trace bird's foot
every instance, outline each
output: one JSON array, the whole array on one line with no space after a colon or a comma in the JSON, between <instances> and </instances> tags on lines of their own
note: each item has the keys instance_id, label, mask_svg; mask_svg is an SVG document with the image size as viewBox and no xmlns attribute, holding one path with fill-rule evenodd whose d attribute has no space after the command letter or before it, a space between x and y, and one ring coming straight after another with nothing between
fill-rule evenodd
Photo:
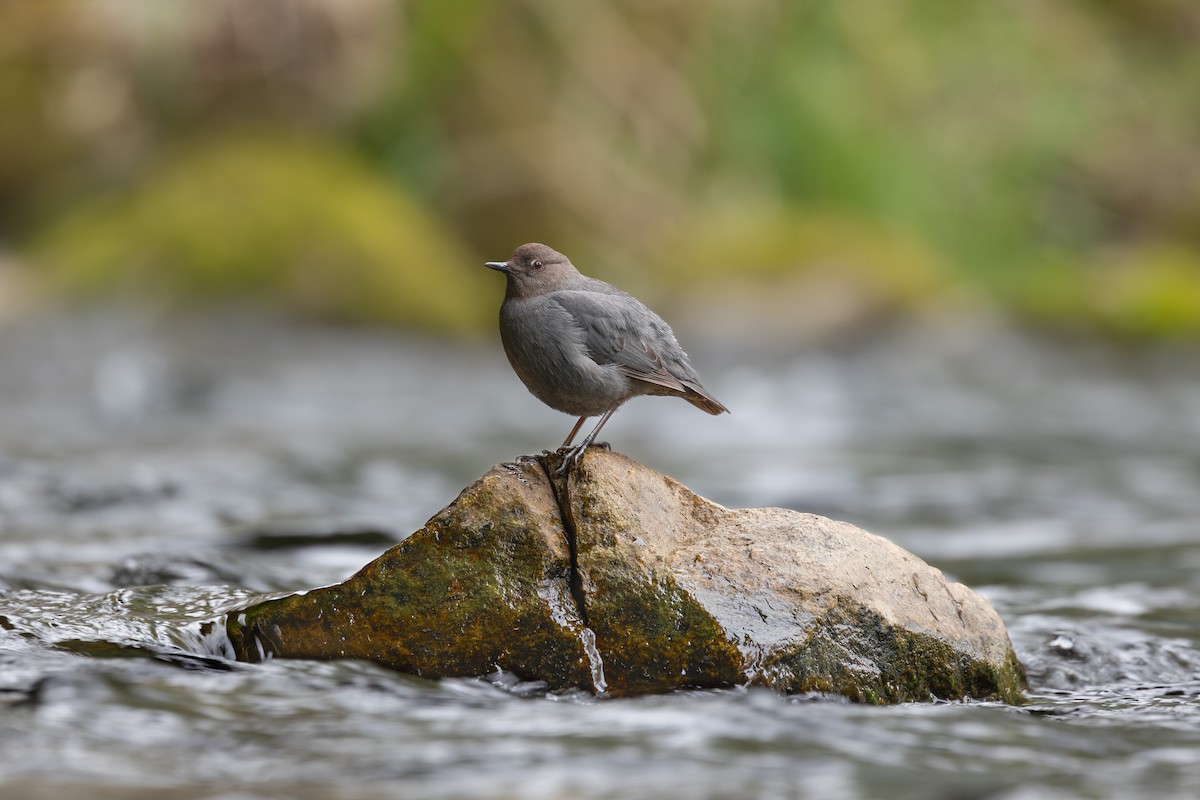
<instances>
[{"instance_id":1,"label":"bird's foot","mask_svg":"<svg viewBox=\"0 0 1200 800\"><path fill-rule=\"evenodd\" d=\"M591 446L598 448L611 452L612 450L610 443L606 442L594 442Z\"/></svg>"},{"instance_id":2,"label":"bird's foot","mask_svg":"<svg viewBox=\"0 0 1200 800\"><path fill-rule=\"evenodd\" d=\"M556 476L561 477L566 475L580 463L588 445L584 443L576 446L559 448L557 452L563 456L562 462L555 472Z\"/></svg>"}]
</instances>

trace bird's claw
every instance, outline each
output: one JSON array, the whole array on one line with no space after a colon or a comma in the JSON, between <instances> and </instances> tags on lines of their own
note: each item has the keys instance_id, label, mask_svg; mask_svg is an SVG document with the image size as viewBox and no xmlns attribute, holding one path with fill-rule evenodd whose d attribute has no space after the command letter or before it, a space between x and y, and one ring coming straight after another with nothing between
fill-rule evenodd
<instances>
[{"instance_id":1,"label":"bird's claw","mask_svg":"<svg viewBox=\"0 0 1200 800\"><path fill-rule=\"evenodd\" d=\"M555 472L556 476L561 477L566 475L580 463L587 446L586 444L576 445L577 446L559 448L557 452L563 456L562 462Z\"/></svg>"}]
</instances>

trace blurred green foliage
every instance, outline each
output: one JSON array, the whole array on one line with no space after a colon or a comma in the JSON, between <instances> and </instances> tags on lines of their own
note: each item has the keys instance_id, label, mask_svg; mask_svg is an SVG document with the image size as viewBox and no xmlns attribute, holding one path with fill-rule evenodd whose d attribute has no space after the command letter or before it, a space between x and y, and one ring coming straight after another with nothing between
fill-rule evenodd
<instances>
[{"instance_id":1,"label":"blurred green foliage","mask_svg":"<svg viewBox=\"0 0 1200 800\"><path fill-rule=\"evenodd\" d=\"M862 295L862 314L917 310L966 291L1029 321L1136 336L1200 335L1200 7L1189 0L1009 0L987 3L744 0L632 2L305 0L176 4L147 0L9 0L0 11L0 231L61 285L98 289L134 283L179 296L259 295L326 317L459 327L490 321L497 287L470 270L526 240L543 240L567 252L586 271L665 295L680 287L777 282L796 306L823 301L810 288L831 281ZM445 272L448 284L421 280Z\"/></svg>"},{"instance_id":2,"label":"blurred green foliage","mask_svg":"<svg viewBox=\"0 0 1200 800\"><path fill-rule=\"evenodd\" d=\"M324 141L301 139L283 132L258 132L216 138L166 159L131 189L79 204L34 241L32 253L60 287L92 295L117 287L181 301L256 299L323 320L404 324L438 329L468 327L485 314L485 282L467 272L473 262L434 217L352 155Z\"/></svg>"}]
</instances>

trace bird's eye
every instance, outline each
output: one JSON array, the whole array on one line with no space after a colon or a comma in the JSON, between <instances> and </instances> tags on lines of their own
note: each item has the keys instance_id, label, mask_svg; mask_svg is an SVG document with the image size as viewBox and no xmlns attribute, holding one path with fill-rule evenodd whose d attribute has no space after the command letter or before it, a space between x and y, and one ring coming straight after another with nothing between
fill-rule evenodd
<instances>
[{"instance_id":1,"label":"bird's eye","mask_svg":"<svg viewBox=\"0 0 1200 800\"><path fill-rule=\"evenodd\" d=\"M543 265L543 261L535 259L531 263L532 268L541 268Z\"/></svg>"}]
</instances>

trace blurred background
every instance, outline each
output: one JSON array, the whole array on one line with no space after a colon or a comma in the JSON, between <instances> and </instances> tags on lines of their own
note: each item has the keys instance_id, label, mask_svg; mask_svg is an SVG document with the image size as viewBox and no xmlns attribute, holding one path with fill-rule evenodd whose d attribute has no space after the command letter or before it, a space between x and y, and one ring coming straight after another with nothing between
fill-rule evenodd
<instances>
[{"instance_id":1,"label":"blurred background","mask_svg":"<svg viewBox=\"0 0 1200 800\"><path fill-rule=\"evenodd\" d=\"M659 0L647 2L584 0L0 0L0 795L17 798L241 797L454 798L1198 798L1200 794L1200 114L1200 4L1192 0ZM675 399L631 401L603 431L612 446L727 506L780 506L847 520L888 538L985 595L1003 616L1031 682L1024 709L953 703L878 709L735 691L604 702L545 694L514 676L430 682L356 663L230 663L221 616L262 596L339 582L412 532L493 464L559 444L573 421L532 399L506 364L495 325L504 281L481 265L532 239L566 252L583 271L635 293L672 323L707 386L733 413L712 418Z\"/></svg>"},{"instance_id":2,"label":"blurred background","mask_svg":"<svg viewBox=\"0 0 1200 800\"><path fill-rule=\"evenodd\" d=\"M163 303L257 302L310 318L448 331L477 330L493 322L496 286L476 268L527 240L546 241L585 269L664 304L703 309L721 298L717 321L735 326L745 313L798 335L835 333L895 314L991 310L1041 325L1136 337L1190 336L1200 332L1200 9L1186 0L1086 0L953 4L927 0L872 5L826 2L539 2L343 0L171 3L152 0L9 0L0 6L0 311L11 316L66 297L89 299L119 293Z\"/></svg>"}]
</instances>

